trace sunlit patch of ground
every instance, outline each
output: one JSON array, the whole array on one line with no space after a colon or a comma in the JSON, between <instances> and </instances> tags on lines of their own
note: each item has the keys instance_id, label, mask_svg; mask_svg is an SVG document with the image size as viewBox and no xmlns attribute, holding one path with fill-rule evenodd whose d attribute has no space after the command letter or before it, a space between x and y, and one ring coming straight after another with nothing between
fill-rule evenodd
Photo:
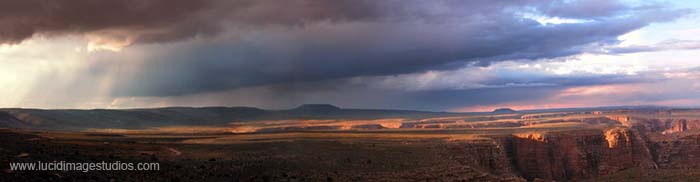
<instances>
[{"instance_id":1,"label":"sunlit patch of ground","mask_svg":"<svg viewBox=\"0 0 700 182\"><path fill-rule=\"evenodd\" d=\"M552 126L561 127L581 127L586 125L575 124L566 120L576 119L599 118L603 116L591 115L579 115L571 116L553 115L549 118L527 119L519 119L511 115L503 115L507 118L477 116L461 117L450 117L430 118L418 120L409 120L397 118L369 120L291 120L263 121L239 123L232 123L229 132L234 133L258 133L323 130L326 131L377 130L396 130L425 129L429 130L436 129L475 128L488 128L521 127L525 125L528 127L548 127ZM551 125L546 122L562 122L567 124Z\"/></svg>"},{"instance_id":2,"label":"sunlit patch of ground","mask_svg":"<svg viewBox=\"0 0 700 182\"><path fill-rule=\"evenodd\" d=\"M254 133L263 130L279 130L300 129L326 127L337 130L363 129L360 127L371 125L376 125L381 128L399 128L405 120L400 118L386 118L388 119L364 120L287 120L265 121L260 121L240 123L232 123L229 131L233 133Z\"/></svg>"},{"instance_id":3,"label":"sunlit patch of ground","mask_svg":"<svg viewBox=\"0 0 700 182\"><path fill-rule=\"evenodd\" d=\"M422 139L443 139L452 141L461 140L489 140L489 138L481 137L479 135L461 134L423 134L401 133L311 133L295 132L293 133L256 134L244 135L233 135L214 138L194 139L185 140L181 143L192 144L228 144L250 142L270 142L302 140L343 140L348 139L352 140L359 139L386 139L393 140L391 139L399 140Z\"/></svg>"},{"instance_id":4,"label":"sunlit patch of ground","mask_svg":"<svg viewBox=\"0 0 700 182\"><path fill-rule=\"evenodd\" d=\"M594 124L571 120L574 119L604 117L599 115L574 115L550 114L546 117L522 119L515 115L498 115L502 117L485 116L451 117L430 118L418 120L410 120L399 118L395 118L368 120L282 120L243 122L232 123L227 126L178 126L141 129L92 129L81 132L66 133L56 132L46 137L91 138L118 137L143 138L166 140L178 140L184 143L197 144L201 143L216 144L261 141L312 140L330 139L329 140L366 138L377 139L426 139L465 140L486 139L493 135L508 135L527 132L563 131L610 127L610 124Z\"/></svg>"},{"instance_id":5,"label":"sunlit patch of ground","mask_svg":"<svg viewBox=\"0 0 700 182\"><path fill-rule=\"evenodd\" d=\"M580 122L560 122L558 123L547 123L532 125L523 126L520 128L558 128L577 127L588 127L592 125Z\"/></svg>"},{"instance_id":6,"label":"sunlit patch of ground","mask_svg":"<svg viewBox=\"0 0 700 182\"><path fill-rule=\"evenodd\" d=\"M81 132L52 132L41 136L77 139L83 140L87 138L97 139L114 138L125 138L158 143L164 143L171 142L187 144L227 144L261 142L279 142L305 140L330 141L365 139L398 140L412 140L435 139L450 141L475 140L490 140L494 136L508 136L512 135L528 137L533 133L538 134L550 132L569 131L579 131L593 129L602 129L621 125L610 119L604 119L609 116L605 114L559 113L548 113L534 117L521 118L522 114L487 115L452 117L429 118L417 120L411 120L400 118L392 118L368 120L278 120L243 122L236 122L221 126L181 126L161 127L145 129L92 129ZM608 123L597 122L599 119Z\"/></svg>"},{"instance_id":7,"label":"sunlit patch of ground","mask_svg":"<svg viewBox=\"0 0 700 182\"><path fill-rule=\"evenodd\" d=\"M91 129L85 130L85 132L106 133L131 134L155 134L159 133L170 134L190 134L195 133L202 134L206 134L229 133L229 127L223 126L219 127L215 126L172 126L170 127L161 127L145 129Z\"/></svg>"}]
</instances>

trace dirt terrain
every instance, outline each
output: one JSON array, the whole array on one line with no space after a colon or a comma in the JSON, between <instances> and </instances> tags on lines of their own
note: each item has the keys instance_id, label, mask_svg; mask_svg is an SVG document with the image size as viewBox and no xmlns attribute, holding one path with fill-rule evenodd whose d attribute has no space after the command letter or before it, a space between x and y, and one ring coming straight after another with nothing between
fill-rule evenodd
<instances>
[{"instance_id":1,"label":"dirt terrain","mask_svg":"<svg viewBox=\"0 0 700 182\"><path fill-rule=\"evenodd\" d=\"M679 109L616 110L524 113L517 112L423 118L392 117L364 119L286 119L233 122L226 125L153 127L145 129L91 128L78 131L57 131L17 128L0 129L1 181L26 180L169 181L435 181L692 181L700 176L700 110ZM87 173L74 171L13 171L9 169L9 162L33 162L38 161L62 161L85 162L117 161L126 162L159 162L162 168L157 171L92 171ZM13 120L18 126L22 119Z\"/></svg>"}]
</instances>

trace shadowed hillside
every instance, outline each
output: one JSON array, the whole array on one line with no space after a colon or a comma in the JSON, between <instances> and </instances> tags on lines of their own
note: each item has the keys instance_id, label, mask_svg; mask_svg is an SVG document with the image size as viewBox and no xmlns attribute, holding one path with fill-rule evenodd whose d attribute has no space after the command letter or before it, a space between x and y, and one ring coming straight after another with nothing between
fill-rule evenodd
<instances>
[{"instance_id":1,"label":"shadowed hillside","mask_svg":"<svg viewBox=\"0 0 700 182\"><path fill-rule=\"evenodd\" d=\"M309 104L286 110L267 110L251 107L205 107L201 108L183 107L176 107L145 109L106 110L107 109L83 110L51 110L29 109L0 109L0 126L14 128L46 129L57 130L75 130L89 128L105 128L138 129L153 127L187 125L215 126L228 124L232 122L240 122L264 120L307 119L363 119L396 118L416 119L434 117L465 115L458 113L430 112L403 110L342 109L333 105L315 104Z\"/></svg>"}]
</instances>

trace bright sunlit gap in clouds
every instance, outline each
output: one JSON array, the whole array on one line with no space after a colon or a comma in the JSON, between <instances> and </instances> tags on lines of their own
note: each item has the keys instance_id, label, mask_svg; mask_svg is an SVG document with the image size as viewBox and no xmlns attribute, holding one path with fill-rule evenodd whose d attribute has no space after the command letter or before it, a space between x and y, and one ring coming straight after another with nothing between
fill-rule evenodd
<instances>
[{"instance_id":1,"label":"bright sunlit gap in clouds","mask_svg":"<svg viewBox=\"0 0 700 182\"><path fill-rule=\"evenodd\" d=\"M88 78L85 72L90 59L98 55L87 51L86 40L81 37L71 36L59 38L48 38L39 36L25 41L16 45L6 45L0 48L0 59L3 65L0 69L0 81L5 87L0 92L3 96L0 103L4 107L28 107L51 108L100 108L106 105L99 100L109 97L109 87L108 78ZM90 79L94 81L85 82Z\"/></svg>"},{"instance_id":2,"label":"bright sunlit gap in clouds","mask_svg":"<svg viewBox=\"0 0 700 182\"><path fill-rule=\"evenodd\" d=\"M579 19L566 18L556 17L552 17L540 14L529 13L525 13L521 16L524 18L534 20L541 24L545 26L549 25L568 24L575 24L592 22L595 20Z\"/></svg>"}]
</instances>

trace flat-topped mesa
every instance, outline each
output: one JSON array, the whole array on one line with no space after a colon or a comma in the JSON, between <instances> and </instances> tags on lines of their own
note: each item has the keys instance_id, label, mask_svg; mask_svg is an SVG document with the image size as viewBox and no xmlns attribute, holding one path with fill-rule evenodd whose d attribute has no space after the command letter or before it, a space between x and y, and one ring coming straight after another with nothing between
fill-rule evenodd
<instances>
[{"instance_id":1,"label":"flat-topped mesa","mask_svg":"<svg viewBox=\"0 0 700 182\"><path fill-rule=\"evenodd\" d=\"M518 112L514 110L509 108L499 108L494 110L493 109L492 113L505 114L512 113L516 113Z\"/></svg>"},{"instance_id":2,"label":"flat-topped mesa","mask_svg":"<svg viewBox=\"0 0 700 182\"><path fill-rule=\"evenodd\" d=\"M341 110L341 108L333 105L327 104L304 104L293 109L291 110L298 111L313 111L324 112Z\"/></svg>"}]
</instances>

